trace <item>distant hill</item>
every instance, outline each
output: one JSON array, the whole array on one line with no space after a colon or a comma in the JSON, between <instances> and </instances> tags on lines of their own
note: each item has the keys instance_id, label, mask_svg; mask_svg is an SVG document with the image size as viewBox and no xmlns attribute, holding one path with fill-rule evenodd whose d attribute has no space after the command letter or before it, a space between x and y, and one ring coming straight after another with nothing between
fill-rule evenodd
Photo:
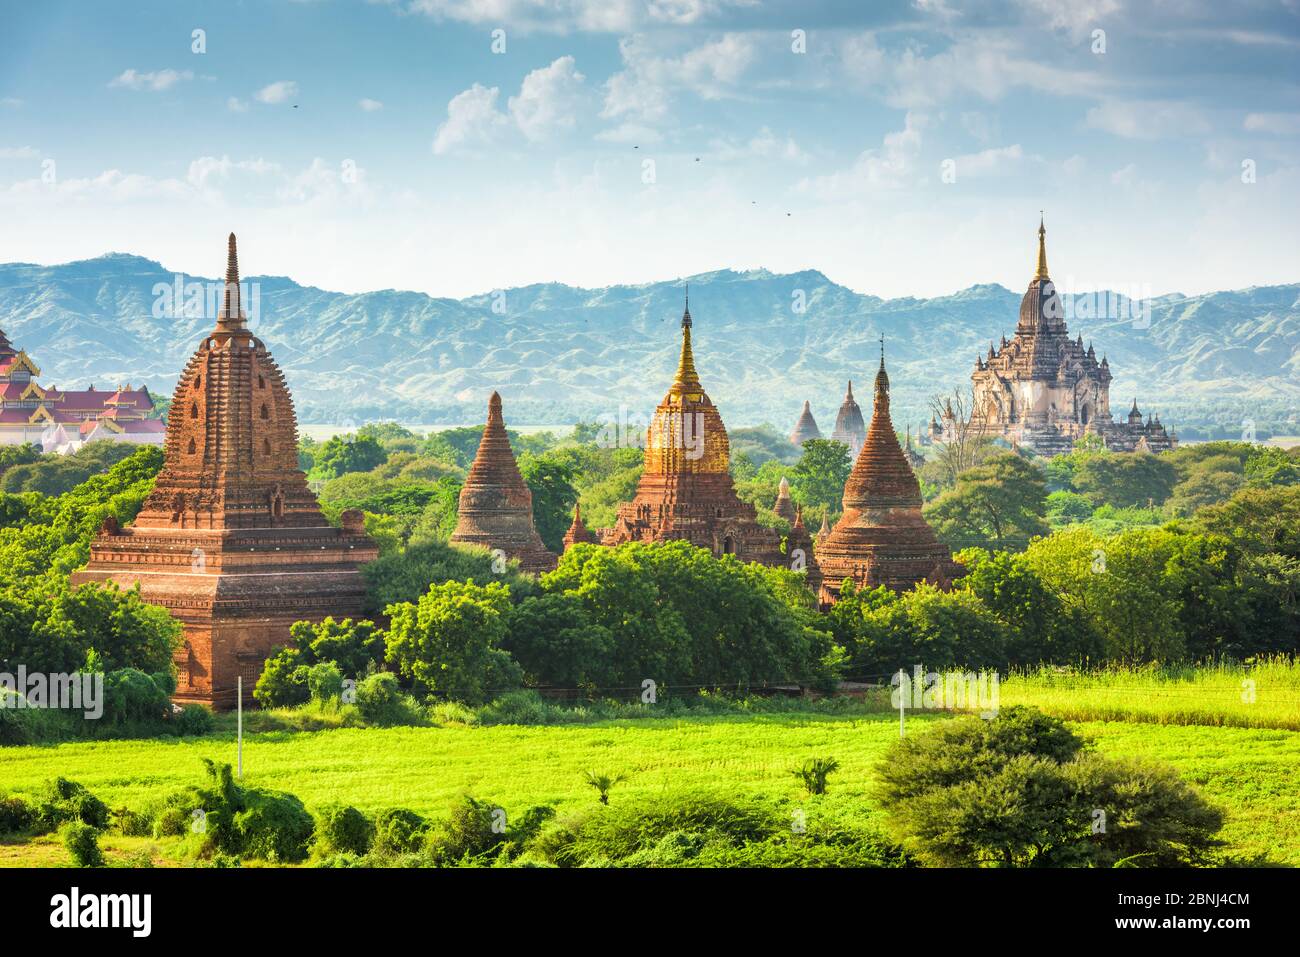
<instances>
[{"instance_id":1,"label":"distant hill","mask_svg":"<svg viewBox=\"0 0 1300 957\"><path fill-rule=\"evenodd\" d=\"M590 290L545 283L459 300L393 290L347 295L299 285L284 277L248 277L258 286L260 310L255 329L285 370L303 422L351 425L379 418L425 423L479 422L491 389L502 391L509 420L523 425L618 416L622 407L643 418L664 393L677 362L683 281ZM849 378L867 414L882 333L886 339L896 424L927 422L929 397L967 386L974 361L999 335L1013 333L1021 293L986 283L938 299L884 299L854 292L813 271L785 274L721 271L689 277L697 361L702 380L730 425L773 423L783 431L791 428L806 397L827 434ZM1300 434L1300 283L1192 296L1168 295L1149 301L1149 327L1130 318L1071 318L1069 327L1111 360L1115 412L1126 412L1133 397L1188 438L1213 427L1232 435L1251 417L1262 433ZM169 395L181 366L213 323L212 314L172 318L157 308L155 289L173 284L174 275L157 262L130 255L114 254L55 266L0 264L0 327L41 366L44 385L105 387L127 380ZM184 282L216 282L205 277L184 277Z\"/></svg>"}]
</instances>

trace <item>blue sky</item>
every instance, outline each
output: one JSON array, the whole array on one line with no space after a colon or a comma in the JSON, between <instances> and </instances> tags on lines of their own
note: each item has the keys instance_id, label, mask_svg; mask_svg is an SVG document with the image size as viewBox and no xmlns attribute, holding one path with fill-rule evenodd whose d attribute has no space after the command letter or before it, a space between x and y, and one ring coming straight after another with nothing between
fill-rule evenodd
<instances>
[{"instance_id":1,"label":"blue sky","mask_svg":"<svg viewBox=\"0 0 1300 957\"><path fill-rule=\"evenodd\" d=\"M1106 287L1184 293L1300 280L1300 2L1049 0L758 3L747 0L456 0L73 3L6 3L0 53L0 261L63 262L113 251L137 253L194 275L220 272L226 231L238 231L244 269L344 291L397 287L456 297L539 281L591 286L657 280L722 268L817 269L855 290L885 296L945 294L982 281L1022 288L1030 277L1039 209L1046 209L1052 274L1066 290Z\"/></svg>"}]
</instances>

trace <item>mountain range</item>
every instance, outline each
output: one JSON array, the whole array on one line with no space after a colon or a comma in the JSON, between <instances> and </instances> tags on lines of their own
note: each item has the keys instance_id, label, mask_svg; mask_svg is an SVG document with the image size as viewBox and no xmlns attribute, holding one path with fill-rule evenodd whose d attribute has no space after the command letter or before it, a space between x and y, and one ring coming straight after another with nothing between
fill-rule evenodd
<instances>
[{"instance_id":1,"label":"mountain range","mask_svg":"<svg viewBox=\"0 0 1300 957\"><path fill-rule=\"evenodd\" d=\"M483 421L488 393L500 390L511 425L562 425L594 417L643 423L670 383L680 348L679 323L688 282L696 361L703 383L730 426L770 423L789 431L806 398L827 435L850 378L865 414L870 415L871 389L884 336L897 426L928 422L932 396L968 389L970 371L991 342L1014 332L1021 293L986 283L943 297L883 299L848 289L814 270L779 275L761 269L743 272L723 270L665 282L586 289L547 282L457 300L392 289L350 295L300 285L283 276L246 277L250 322L285 371L302 422L352 427L378 418L423 424L468 424ZM1137 311L1123 298L1064 297L1070 330L1110 358L1113 413L1124 415L1133 398L1185 437L1235 433L1252 420L1261 433L1300 434L1300 283L1187 296L1172 294L1144 300ZM217 279L176 275L153 260L117 253L51 266L15 263L0 265L0 328L41 367L43 385L110 387L128 381L169 396L179 370L213 323L215 291L202 309L183 308L197 288L220 290Z\"/></svg>"}]
</instances>

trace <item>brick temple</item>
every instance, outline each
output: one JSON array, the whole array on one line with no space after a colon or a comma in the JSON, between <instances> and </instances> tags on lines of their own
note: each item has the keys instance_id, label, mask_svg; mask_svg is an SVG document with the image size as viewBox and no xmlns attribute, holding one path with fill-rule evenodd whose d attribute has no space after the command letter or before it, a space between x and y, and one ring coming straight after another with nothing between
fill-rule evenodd
<instances>
[{"instance_id":1,"label":"brick temple","mask_svg":"<svg viewBox=\"0 0 1300 957\"><path fill-rule=\"evenodd\" d=\"M500 394L493 392L489 401L487 422L473 463L460 493L457 526L450 539L452 544L471 544L502 551L508 559L518 560L522 572L541 574L556 568L557 556L546 549L535 527L532 508L532 493L521 475L505 429Z\"/></svg>"},{"instance_id":2,"label":"brick temple","mask_svg":"<svg viewBox=\"0 0 1300 957\"><path fill-rule=\"evenodd\" d=\"M359 567L377 557L376 545L364 534L361 512L344 512L341 530L326 522L298 464L296 415L284 377L262 342L251 334L241 307L235 235L231 233L223 303L213 331L204 339L179 378L168 417L164 466L133 525L121 528L110 518L92 543L89 564L72 576L73 583L112 581L126 589L138 583L145 600L165 607L183 624L185 644L176 657L178 676L177 699L227 707L235 703L237 677L243 676L246 701L267 657L289 641L289 628L295 621L361 616L366 591Z\"/></svg>"},{"instance_id":3,"label":"brick temple","mask_svg":"<svg viewBox=\"0 0 1300 957\"><path fill-rule=\"evenodd\" d=\"M805 400L801 413L789 437L792 444L801 447L807 441L814 439L819 439L823 437L812 413L809 400Z\"/></svg>"},{"instance_id":4,"label":"brick temple","mask_svg":"<svg viewBox=\"0 0 1300 957\"><path fill-rule=\"evenodd\" d=\"M657 408L647 433L643 470L634 499L619 506L614 527L599 531L602 544L613 545L634 541L686 540L719 556L729 553L746 562L755 561L771 565L785 565L777 533L758 524L754 507L738 498L730 472L729 440L722 418L701 384L694 363L691 337L693 323L688 300L681 320L682 342L678 368L671 387Z\"/></svg>"},{"instance_id":5,"label":"brick temple","mask_svg":"<svg viewBox=\"0 0 1300 957\"><path fill-rule=\"evenodd\" d=\"M856 459L863 445L866 435L866 428L860 407L853 397L852 380L847 383L846 395L838 411L835 425L830 438L849 447L851 458Z\"/></svg>"},{"instance_id":6,"label":"brick temple","mask_svg":"<svg viewBox=\"0 0 1300 957\"><path fill-rule=\"evenodd\" d=\"M926 580L946 589L965 569L951 558L950 549L939 541L922 515L922 499L918 482L900 444L890 416L888 379L882 347L880 367L876 377L874 405L866 437L844 490L842 516L826 538L817 545L816 556L823 580L819 596L824 606L837 601L843 581L852 580L858 588L874 588L881 585L903 592Z\"/></svg>"}]
</instances>

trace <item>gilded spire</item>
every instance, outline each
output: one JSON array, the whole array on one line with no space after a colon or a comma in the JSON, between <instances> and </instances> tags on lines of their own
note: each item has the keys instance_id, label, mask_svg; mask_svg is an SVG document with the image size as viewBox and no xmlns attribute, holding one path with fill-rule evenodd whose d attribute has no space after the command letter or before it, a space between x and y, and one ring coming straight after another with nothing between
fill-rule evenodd
<instances>
[{"instance_id":1,"label":"gilded spire","mask_svg":"<svg viewBox=\"0 0 1300 957\"><path fill-rule=\"evenodd\" d=\"M692 320L689 310L689 294L687 291L686 305L681 322L682 330L682 345L678 368L675 378L673 391L684 391L688 389L700 390L701 387L694 364L691 338Z\"/></svg>"},{"instance_id":2,"label":"gilded spire","mask_svg":"<svg viewBox=\"0 0 1300 957\"><path fill-rule=\"evenodd\" d=\"M1040 227L1038 231L1039 241L1037 269L1035 277L1037 279L1044 280L1049 278L1048 273L1045 246L1045 226L1040 212Z\"/></svg>"},{"instance_id":3,"label":"gilded spire","mask_svg":"<svg viewBox=\"0 0 1300 957\"><path fill-rule=\"evenodd\" d=\"M881 336L881 354L879 370L875 379L875 400L878 406L883 401L883 408L888 411L888 403L889 381L885 366L884 345L884 337Z\"/></svg>"},{"instance_id":4,"label":"gilded spire","mask_svg":"<svg viewBox=\"0 0 1300 957\"><path fill-rule=\"evenodd\" d=\"M236 236L232 231L228 238L228 257L223 302L217 318L217 329L228 332L242 330L245 326L240 297L240 291L236 241Z\"/></svg>"}]
</instances>

